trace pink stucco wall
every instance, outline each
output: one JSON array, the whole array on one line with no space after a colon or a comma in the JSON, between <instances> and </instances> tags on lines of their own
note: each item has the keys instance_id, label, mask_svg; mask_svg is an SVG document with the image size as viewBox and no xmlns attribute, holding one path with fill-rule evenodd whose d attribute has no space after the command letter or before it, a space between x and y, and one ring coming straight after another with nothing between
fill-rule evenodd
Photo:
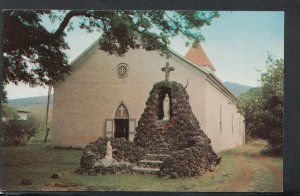
<instances>
[{"instance_id":1,"label":"pink stucco wall","mask_svg":"<svg viewBox=\"0 0 300 196\"><path fill-rule=\"evenodd\" d=\"M218 90L214 87L212 83L207 82L206 95L206 128L208 137L211 138L214 150L218 152L222 150L227 149L238 146L243 144L243 137L242 137L244 130L244 124L243 120L244 120L243 116L237 113L237 109L235 104ZM220 127L220 120L221 124L222 127Z\"/></svg>"}]
</instances>

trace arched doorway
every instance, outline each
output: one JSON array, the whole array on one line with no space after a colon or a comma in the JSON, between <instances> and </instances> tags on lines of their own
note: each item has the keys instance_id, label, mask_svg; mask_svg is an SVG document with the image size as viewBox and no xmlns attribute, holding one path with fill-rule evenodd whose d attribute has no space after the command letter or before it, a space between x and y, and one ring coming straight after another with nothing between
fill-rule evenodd
<instances>
[{"instance_id":1,"label":"arched doorway","mask_svg":"<svg viewBox=\"0 0 300 196\"><path fill-rule=\"evenodd\" d=\"M127 109L124 104L120 104L117 109L115 113L114 120L114 134L113 134L115 138L122 138L122 137L127 139L128 141L129 137L129 114Z\"/></svg>"}]
</instances>

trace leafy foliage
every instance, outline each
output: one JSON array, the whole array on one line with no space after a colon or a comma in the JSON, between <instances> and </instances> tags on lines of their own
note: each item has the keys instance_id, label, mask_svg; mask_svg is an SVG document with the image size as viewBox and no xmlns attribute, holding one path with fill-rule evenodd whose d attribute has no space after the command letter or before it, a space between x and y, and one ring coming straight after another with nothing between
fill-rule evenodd
<instances>
[{"instance_id":1,"label":"leafy foliage","mask_svg":"<svg viewBox=\"0 0 300 196\"><path fill-rule=\"evenodd\" d=\"M38 85L51 85L56 81L63 80L64 76L69 73L70 67L68 64L68 59L63 50L69 49L68 45L65 41L66 33L74 28L70 20L74 17L79 18L78 26L88 32L99 31L101 36L99 40L100 48L111 55L123 56L130 49L142 48L149 51L156 50L163 54L168 55L168 46L170 43L170 38L177 36L182 36L187 38L187 45L198 42L204 39L201 33L200 28L205 25L210 25L212 20L218 16L218 12L180 11L67 11L63 11L63 16L57 11L15 10L7 10L3 12L3 84L24 82L33 86ZM54 32L50 32L42 25L42 16L48 16L51 20L60 22L59 28Z\"/></svg>"},{"instance_id":2,"label":"leafy foliage","mask_svg":"<svg viewBox=\"0 0 300 196\"><path fill-rule=\"evenodd\" d=\"M268 69L266 73L262 74L261 80L262 84L262 108L265 112L263 116L262 115L262 120L266 126L267 124L269 129L266 129L268 133L267 140L271 148L269 153L276 154L281 154L282 152L283 125L283 114L284 82L284 64L283 59L275 60L269 57L268 61L269 65Z\"/></svg>"},{"instance_id":3,"label":"leafy foliage","mask_svg":"<svg viewBox=\"0 0 300 196\"><path fill-rule=\"evenodd\" d=\"M8 104L6 103L2 103L2 117L3 117L7 119L17 119L19 116L16 108L8 106Z\"/></svg>"},{"instance_id":4,"label":"leafy foliage","mask_svg":"<svg viewBox=\"0 0 300 196\"><path fill-rule=\"evenodd\" d=\"M4 146L8 146L12 145L14 146L25 145L30 139L32 137L39 131L40 131L43 126L42 121L36 116L31 114L29 115L27 120L20 120L18 114L15 114L15 111L12 111L13 115L8 115L13 118L5 122L3 122L2 135L1 141Z\"/></svg>"},{"instance_id":5,"label":"leafy foliage","mask_svg":"<svg viewBox=\"0 0 300 196\"><path fill-rule=\"evenodd\" d=\"M246 128L246 132L248 137L262 138L267 140L269 145L269 153L279 155L282 153L282 146L283 124L283 99L284 77L284 63L283 59L275 59L269 55L267 62L268 67L266 73L262 73L261 78L261 86L256 88L251 89L246 93L241 95L238 101L238 105L239 111L243 114L245 118Z\"/></svg>"},{"instance_id":6,"label":"leafy foliage","mask_svg":"<svg viewBox=\"0 0 300 196\"><path fill-rule=\"evenodd\" d=\"M63 36L54 38L51 32L49 32L41 25L41 16L50 12L47 11L13 10L15 11L4 11L3 14L3 81L4 85L10 82L17 84L21 82L27 83L31 85L46 85L50 84L54 81L60 80L69 69L67 62L67 57L62 50L68 49L68 46L65 42Z\"/></svg>"}]
</instances>

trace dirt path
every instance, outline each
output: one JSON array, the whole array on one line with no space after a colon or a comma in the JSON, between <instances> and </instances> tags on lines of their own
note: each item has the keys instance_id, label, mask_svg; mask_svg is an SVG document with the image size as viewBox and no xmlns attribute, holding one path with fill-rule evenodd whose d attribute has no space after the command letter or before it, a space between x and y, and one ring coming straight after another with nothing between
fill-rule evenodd
<instances>
[{"instance_id":1,"label":"dirt path","mask_svg":"<svg viewBox=\"0 0 300 196\"><path fill-rule=\"evenodd\" d=\"M260 161L263 165L268 170L272 173L274 177L273 176L273 181L272 185L268 191L273 192L281 192L283 187L283 171L271 164L269 158L265 157L263 157L259 158Z\"/></svg>"},{"instance_id":2,"label":"dirt path","mask_svg":"<svg viewBox=\"0 0 300 196\"><path fill-rule=\"evenodd\" d=\"M240 192L246 191L247 188L251 180L253 173L251 169L243 159L241 155L237 155L236 158L237 161L240 168L240 171L238 177L233 180L230 184L233 184L229 186L232 191L242 191Z\"/></svg>"},{"instance_id":3,"label":"dirt path","mask_svg":"<svg viewBox=\"0 0 300 196\"><path fill-rule=\"evenodd\" d=\"M252 175L253 177L253 172L251 168L247 163L244 159L243 161L242 155L236 155L237 166L239 167L239 171L238 176L233 179L229 182L224 184L225 185L217 189L216 191L229 192L236 192L236 191L240 192L247 191L248 186L251 181Z\"/></svg>"},{"instance_id":4,"label":"dirt path","mask_svg":"<svg viewBox=\"0 0 300 196\"><path fill-rule=\"evenodd\" d=\"M233 192L237 191L240 192L249 191L249 187L251 190L251 184L253 180L257 174L250 162L246 158L247 155L239 154L235 154L234 157L237 163L236 165L238 168L236 171L238 172L236 176L227 182L222 186L218 187L216 191L223 191L227 192L228 191ZM271 163L272 159L273 158L256 156L251 156L251 160L252 159L259 165L264 168L265 171L272 174L273 176L273 180L272 185L265 190L262 191L271 192L280 192L282 191L283 183L283 175L282 170Z\"/></svg>"}]
</instances>

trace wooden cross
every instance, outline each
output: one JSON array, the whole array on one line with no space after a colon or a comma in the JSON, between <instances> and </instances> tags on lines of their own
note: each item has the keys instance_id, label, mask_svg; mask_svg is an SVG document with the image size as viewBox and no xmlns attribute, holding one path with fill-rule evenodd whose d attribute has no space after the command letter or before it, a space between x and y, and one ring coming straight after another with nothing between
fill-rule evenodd
<instances>
[{"instance_id":1,"label":"wooden cross","mask_svg":"<svg viewBox=\"0 0 300 196\"><path fill-rule=\"evenodd\" d=\"M175 68L170 66L169 62L167 62L165 67L162 68L162 71L165 72L165 80L168 81L169 81L169 78L170 72L175 70Z\"/></svg>"},{"instance_id":2,"label":"wooden cross","mask_svg":"<svg viewBox=\"0 0 300 196\"><path fill-rule=\"evenodd\" d=\"M121 115L122 117L123 115L123 110L125 109L122 104L119 108Z\"/></svg>"}]
</instances>

